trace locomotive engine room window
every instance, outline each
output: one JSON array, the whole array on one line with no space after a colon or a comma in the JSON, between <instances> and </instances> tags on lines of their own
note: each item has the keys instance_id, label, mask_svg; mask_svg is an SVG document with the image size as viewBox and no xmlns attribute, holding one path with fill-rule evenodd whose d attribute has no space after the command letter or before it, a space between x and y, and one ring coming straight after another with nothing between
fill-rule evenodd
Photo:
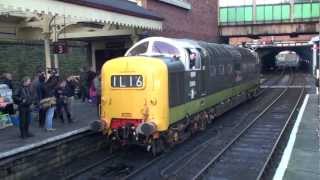
<instances>
[{"instance_id":1,"label":"locomotive engine room window","mask_svg":"<svg viewBox=\"0 0 320 180\"><path fill-rule=\"evenodd\" d=\"M210 65L209 68L209 72L211 77L216 76L216 67L212 65Z\"/></svg>"},{"instance_id":2,"label":"locomotive engine room window","mask_svg":"<svg viewBox=\"0 0 320 180\"><path fill-rule=\"evenodd\" d=\"M174 57L178 59L179 59L180 55L180 53L178 49L172 45L169 44L164 42L159 41L155 41L153 44L152 49L152 53L164 55L169 55L170 57Z\"/></svg>"},{"instance_id":3,"label":"locomotive engine room window","mask_svg":"<svg viewBox=\"0 0 320 180\"><path fill-rule=\"evenodd\" d=\"M143 54L147 52L148 48L149 42L146 42L142 43L131 50L128 54L128 56L135 56Z\"/></svg>"},{"instance_id":4,"label":"locomotive engine room window","mask_svg":"<svg viewBox=\"0 0 320 180\"><path fill-rule=\"evenodd\" d=\"M242 64L242 70L243 72L247 72L248 71L247 64Z\"/></svg>"},{"instance_id":5,"label":"locomotive engine room window","mask_svg":"<svg viewBox=\"0 0 320 180\"><path fill-rule=\"evenodd\" d=\"M227 67L227 72L228 74L232 74L233 72L233 68L231 64L228 64Z\"/></svg>"},{"instance_id":6,"label":"locomotive engine room window","mask_svg":"<svg viewBox=\"0 0 320 180\"><path fill-rule=\"evenodd\" d=\"M189 70L200 70L201 68L201 57L199 52L195 49L186 49L188 54L189 60Z\"/></svg>"},{"instance_id":7,"label":"locomotive engine room window","mask_svg":"<svg viewBox=\"0 0 320 180\"><path fill-rule=\"evenodd\" d=\"M236 71L240 71L241 70L241 66L240 63L235 63L234 66L234 70Z\"/></svg>"},{"instance_id":8,"label":"locomotive engine room window","mask_svg":"<svg viewBox=\"0 0 320 180\"><path fill-rule=\"evenodd\" d=\"M218 74L220 75L224 75L224 65L219 65L218 68Z\"/></svg>"}]
</instances>

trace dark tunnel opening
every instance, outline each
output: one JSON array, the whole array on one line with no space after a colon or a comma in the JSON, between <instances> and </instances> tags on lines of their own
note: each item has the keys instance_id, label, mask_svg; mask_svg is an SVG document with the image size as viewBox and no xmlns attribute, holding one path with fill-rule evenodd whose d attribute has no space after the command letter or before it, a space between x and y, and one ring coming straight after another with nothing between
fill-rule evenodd
<instances>
[{"instance_id":1,"label":"dark tunnel opening","mask_svg":"<svg viewBox=\"0 0 320 180\"><path fill-rule=\"evenodd\" d=\"M311 46L301 46L297 47L273 47L263 48L257 49L257 54L258 52L261 62L261 72L264 73L272 73L281 70L277 67L276 62L276 56L281 52L289 51L294 52L300 57L299 60L299 65L297 69L298 70L307 73L312 73L312 55L313 55L312 51Z\"/></svg>"}]
</instances>

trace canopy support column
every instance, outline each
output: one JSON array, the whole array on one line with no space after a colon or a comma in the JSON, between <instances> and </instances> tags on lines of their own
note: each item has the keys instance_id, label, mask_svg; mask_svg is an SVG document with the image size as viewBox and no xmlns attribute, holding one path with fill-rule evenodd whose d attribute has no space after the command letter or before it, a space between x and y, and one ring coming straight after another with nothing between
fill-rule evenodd
<instances>
[{"instance_id":1,"label":"canopy support column","mask_svg":"<svg viewBox=\"0 0 320 180\"><path fill-rule=\"evenodd\" d=\"M54 66L57 72L58 75L59 73L59 63L58 54L54 54Z\"/></svg>"},{"instance_id":2,"label":"canopy support column","mask_svg":"<svg viewBox=\"0 0 320 180\"><path fill-rule=\"evenodd\" d=\"M50 41L48 37L45 37L44 39L45 55L45 62L46 72L46 76L49 77L49 72L48 72L51 68L51 62L50 47Z\"/></svg>"},{"instance_id":3,"label":"canopy support column","mask_svg":"<svg viewBox=\"0 0 320 180\"><path fill-rule=\"evenodd\" d=\"M96 47L95 43L91 43L91 48L90 46L91 50L91 71L92 69L95 73L97 69L96 68L96 58L95 53L96 49L95 45Z\"/></svg>"}]
</instances>

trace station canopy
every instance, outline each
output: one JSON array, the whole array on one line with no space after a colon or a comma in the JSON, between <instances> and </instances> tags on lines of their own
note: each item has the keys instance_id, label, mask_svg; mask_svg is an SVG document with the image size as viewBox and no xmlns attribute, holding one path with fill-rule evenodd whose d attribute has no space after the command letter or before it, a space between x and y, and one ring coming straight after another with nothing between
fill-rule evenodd
<instances>
[{"instance_id":1,"label":"station canopy","mask_svg":"<svg viewBox=\"0 0 320 180\"><path fill-rule=\"evenodd\" d=\"M121 34L121 30L135 30L139 29L148 30L162 30L162 17L127 0L26 0L0 0L0 16L2 23L19 23L17 27L20 28L26 28L19 33L23 36L36 34L34 33L26 32L31 28L40 28L42 33L51 32L50 27L47 30L45 26L54 24L59 28L54 29L59 33L63 32L65 34L69 33L70 37L81 37L79 33L80 26L86 28L86 25L90 24L90 30L82 28L81 32L83 36L94 36L95 34L92 29L96 28L97 37L102 34L112 35L111 31L119 30L114 34ZM23 17L23 22L18 19ZM77 35L70 35L71 32ZM3 17L9 17L6 19Z\"/></svg>"}]
</instances>

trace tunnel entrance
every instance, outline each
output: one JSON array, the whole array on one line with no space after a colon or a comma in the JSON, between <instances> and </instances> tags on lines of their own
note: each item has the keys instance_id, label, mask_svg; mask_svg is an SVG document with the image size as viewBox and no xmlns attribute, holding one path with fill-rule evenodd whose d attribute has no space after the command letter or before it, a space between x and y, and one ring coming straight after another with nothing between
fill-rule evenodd
<instances>
[{"instance_id":1,"label":"tunnel entrance","mask_svg":"<svg viewBox=\"0 0 320 180\"><path fill-rule=\"evenodd\" d=\"M292 54L288 56L286 55L285 59L290 59L290 56L294 54L299 57L299 63L296 69L300 71L308 73L312 73L312 52L311 45L305 45L303 46L282 47L262 47L257 49L256 51L258 54L261 60L261 72L264 73L272 73L272 72L281 70L282 69L277 66L277 57L279 57L279 55L283 56L283 55L288 53Z\"/></svg>"}]
</instances>

